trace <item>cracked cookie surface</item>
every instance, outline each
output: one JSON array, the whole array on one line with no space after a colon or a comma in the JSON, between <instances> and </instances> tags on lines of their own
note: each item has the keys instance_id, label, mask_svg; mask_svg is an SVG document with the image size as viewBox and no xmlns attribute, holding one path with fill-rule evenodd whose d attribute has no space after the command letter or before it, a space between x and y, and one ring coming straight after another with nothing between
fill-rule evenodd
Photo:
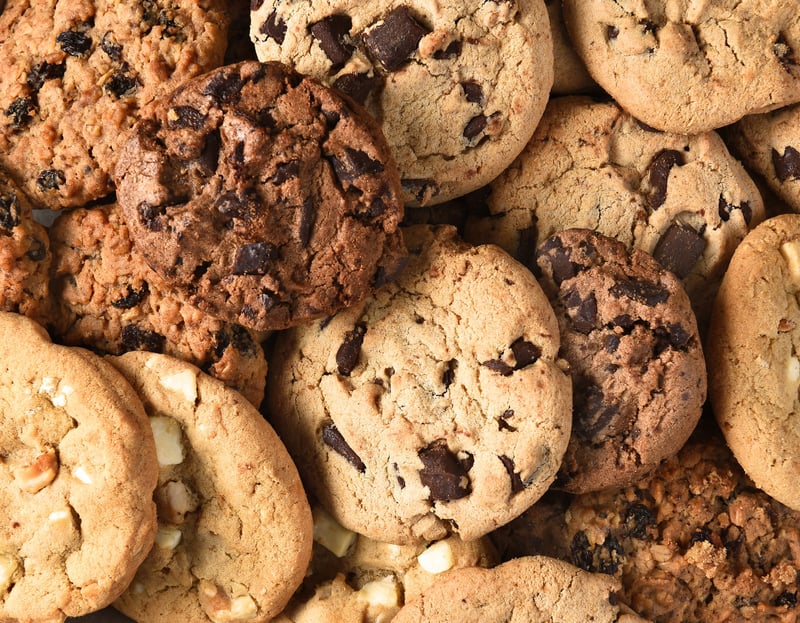
<instances>
[{"instance_id":1,"label":"cracked cookie surface","mask_svg":"<svg viewBox=\"0 0 800 623\"><path fill-rule=\"evenodd\" d=\"M135 620L172 621L177 611L188 621L226 623L271 621L281 611L303 578L311 556L312 520L310 508L296 469L283 444L258 411L238 393L188 363L161 354L133 352L107 359L121 371L141 396L154 433L158 458L158 483L155 490L158 526L155 545L114 607Z\"/></svg>"},{"instance_id":2,"label":"cracked cookie surface","mask_svg":"<svg viewBox=\"0 0 800 623\"><path fill-rule=\"evenodd\" d=\"M770 218L750 233L736 250L717 297L708 343L709 377L709 393L715 415L732 450L747 473L760 488L790 507L800 510L800 492L797 487L800 438L796 422L800 408L800 305L797 300L800 289L800 214L786 214Z\"/></svg>"},{"instance_id":3,"label":"cracked cookie surface","mask_svg":"<svg viewBox=\"0 0 800 623\"><path fill-rule=\"evenodd\" d=\"M572 435L554 487L576 493L628 485L677 452L691 434L700 418L707 388L706 367L696 322L686 293L677 278L642 250L629 253L621 242L589 230L575 229L562 231L545 240L537 250L537 264L541 274L540 281L557 315L561 338L561 355L569 362L573 388Z\"/></svg>"},{"instance_id":4,"label":"cracked cookie surface","mask_svg":"<svg viewBox=\"0 0 800 623\"><path fill-rule=\"evenodd\" d=\"M155 507L152 499L157 477L156 447L141 401L125 379L105 361L88 351L53 344L41 326L19 314L0 312L0 449L0 512L3 526L0 553L0 618L9 621L58 621L92 612L110 604L125 588L152 545L156 534Z\"/></svg>"},{"instance_id":5,"label":"cracked cookie surface","mask_svg":"<svg viewBox=\"0 0 800 623\"><path fill-rule=\"evenodd\" d=\"M435 205L480 187L500 173L528 141L542 113L553 82L553 46L547 13L542 0L481 0L430 2L423 0L383 0L367 3L350 0L320 1L254 0L250 32L260 60L281 60L340 89L364 105L379 122L398 162L407 206Z\"/></svg>"},{"instance_id":6,"label":"cracked cookie surface","mask_svg":"<svg viewBox=\"0 0 800 623\"><path fill-rule=\"evenodd\" d=\"M8 0L0 19L0 65L5 68L0 77L0 160L38 206L53 208L80 206L113 193L112 175L123 136L141 112L147 109L154 99L171 91L181 82L223 63L230 14L225 2L217 0L202 3L186 0L105 1L65 0L51 1Z\"/></svg>"},{"instance_id":7,"label":"cracked cookie surface","mask_svg":"<svg viewBox=\"0 0 800 623\"><path fill-rule=\"evenodd\" d=\"M496 246L472 247L457 238L454 227L417 225L404 231L412 259L401 277L366 301L319 322L280 333L271 357L267 388L268 416L288 446L313 496L345 527L378 540L400 544L438 539L451 532L469 540L481 536L520 513L541 495L554 479L570 433L571 387L556 358L559 344L558 327L549 303L531 273Z\"/></svg>"},{"instance_id":8,"label":"cracked cookie surface","mask_svg":"<svg viewBox=\"0 0 800 623\"><path fill-rule=\"evenodd\" d=\"M706 2L674 2L670 0L563 0L565 21L576 50L597 82L627 111L648 125L667 131L692 134L722 127L752 113L762 112L800 101L800 14L797 1L769 2L762 0L713 0Z\"/></svg>"},{"instance_id":9,"label":"cracked cookie surface","mask_svg":"<svg viewBox=\"0 0 800 623\"><path fill-rule=\"evenodd\" d=\"M219 318L257 330L282 329L356 303L394 276L404 263L405 251L398 227L403 215L398 172L393 158L374 120L335 91L280 64L247 61L217 69L182 85L149 116L140 120L123 149L116 171L119 204L137 250L166 283L191 304Z\"/></svg>"}]
</instances>

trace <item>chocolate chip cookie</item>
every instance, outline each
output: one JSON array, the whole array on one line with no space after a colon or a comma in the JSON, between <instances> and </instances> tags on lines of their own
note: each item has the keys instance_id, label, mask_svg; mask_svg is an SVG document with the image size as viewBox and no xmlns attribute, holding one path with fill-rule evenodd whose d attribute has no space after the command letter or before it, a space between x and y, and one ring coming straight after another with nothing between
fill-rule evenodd
<instances>
[{"instance_id":1,"label":"chocolate chip cookie","mask_svg":"<svg viewBox=\"0 0 800 623\"><path fill-rule=\"evenodd\" d=\"M696 3L676 3L665 0L643 2L636 0L563 0L565 21L576 50L597 82L629 113L649 125L666 131L693 134L723 127L749 114L763 112L800 101L800 15L797 2L775 2L714 0Z\"/></svg>"},{"instance_id":2,"label":"chocolate chip cookie","mask_svg":"<svg viewBox=\"0 0 800 623\"><path fill-rule=\"evenodd\" d=\"M278 615L301 582L311 557L312 519L309 504L296 469L283 444L257 410L238 393L190 364L159 353L132 352L107 359L120 370L141 396L154 434L159 468L154 498L157 506L158 529L154 545L125 592L114 603L114 607L137 621L170 622L178 612L184 621L265 623Z\"/></svg>"},{"instance_id":3,"label":"chocolate chip cookie","mask_svg":"<svg viewBox=\"0 0 800 623\"><path fill-rule=\"evenodd\" d=\"M156 513L153 496L158 470L154 438L141 401L128 383L110 364L89 351L52 344L44 328L23 315L0 311L0 472L0 511L2 530L0 553L0 619L7 621L62 621L68 616L79 616L102 608L121 595L153 544L156 533Z\"/></svg>"},{"instance_id":4,"label":"chocolate chip cookie","mask_svg":"<svg viewBox=\"0 0 800 623\"><path fill-rule=\"evenodd\" d=\"M255 0L252 4L251 33L259 59L282 61L343 91L364 105L379 122L398 162L407 206L434 205L478 188L499 174L525 145L540 118L553 82L553 43L543 0L526 0L487 2L480 0L448 0L432 3L422 0L383 0L366 3L352 0L320 1Z\"/></svg>"},{"instance_id":5,"label":"chocolate chip cookie","mask_svg":"<svg viewBox=\"0 0 800 623\"><path fill-rule=\"evenodd\" d=\"M572 435L554 487L575 493L629 485L678 451L691 434L700 417L706 397L706 365L696 323L688 298L678 279L642 250L628 251L623 243L588 229L571 229L552 235L536 250L540 281L557 315L561 337L561 355L568 361L573 385Z\"/></svg>"},{"instance_id":6,"label":"chocolate chip cookie","mask_svg":"<svg viewBox=\"0 0 800 623\"><path fill-rule=\"evenodd\" d=\"M147 265L133 247L129 231L123 222L116 204L60 212L50 230L54 258L51 279L54 308L47 325L54 339L61 343L83 346L102 353L118 355L133 349L165 353L190 362L239 391L257 407L262 401L266 379L267 363L261 344L262 336L239 325L221 321L182 301L166 285Z\"/></svg>"},{"instance_id":7,"label":"chocolate chip cookie","mask_svg":"<svg viewBox=\"0 0 800 623\"><path fill-rule=\"evenodd\" d=\"M405 251L398 225L404 213L396 164L374 120L338 92L281 64L246 61L223 67L184 83L137 124L121 151L116 173L117 197L136 249L159 276L187 302L218 318L257 330L280 329L332 313L343 306L355 304L395 276L404 263Z\"/></svg>"},{"instance_id":8,"label":"chocolate chip cookie","mask_svg":"<svg viewBox=\"0 0 800 623\"><path fill-rule=\"evenodd\" d=\"M326 319L279 333L270 361L266 401L268 416L289 448L311 493L343 526L379 541L404 544L441 539L451 533L471 541L510 520L531 504L552 484L568 441L571 418L571 385L558 362L559 329L550 304L531 273L496 246L473 247L458 239L453 227L420 225L404 230L411 261L398 279L362 303Z\"/></svg>"},{"instance_id":9,"label":"chocolate chip cookie","mask_svg":"<svg viewBox=\"0 0 800 623\"><path fill-rule=\"evenodd\" d=\"M113 193L112 174L125 132L150 104L185 80L221 64L226 47L229 16L228 3L218 0L200 3L189 0L108 1L60 0L56 2L30 2L26 0L8 0L0 19L0 107L0 162L39 206L53 208L80 206Z\"/></svg>"}]
</instances>

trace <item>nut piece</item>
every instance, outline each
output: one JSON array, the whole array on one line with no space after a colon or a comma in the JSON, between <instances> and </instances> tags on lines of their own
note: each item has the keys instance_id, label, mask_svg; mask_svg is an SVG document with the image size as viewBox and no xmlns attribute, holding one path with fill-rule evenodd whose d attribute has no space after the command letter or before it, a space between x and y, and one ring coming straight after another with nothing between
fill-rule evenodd
<instances>
[{"instance_id":1,"label":"nut piece","mask_svg":"<svg viewBox=\"0 0 800 623\"><path fill-rule=\"evenodd\" d=\"M199 600L208 617L215 623L234 623L252 618L258 614L258 608L256 602L248 594L231 598L216 584L208 580L201 580L198 589Z\"/></svg>"},{"instance_id":2,"label":"nut piece","mask_svg":"<svg viewBox=\"0 0 800 623\"><path fill-rule=\"evenodd\" d=\"M8 553L0 553L0 594L4 594L8 592L11 586L15 583L18 578L20 567L20 563L17 557Z\"/></svg>"},{"instance_id":3,"label":"nut piece","mask_svg":"<svg viewBox=\"0 0 800 623\"><path fill-rule=\"evenodd\" d=\"M314 532L313 537L315 541L333 553L340 558L344 556L350 548L356 538L356 534L340 525L333 517L320 507L315 507L312 512L313 516Z\"/></svg>"},{"instance_id":4,"label":"nut piece","mask_svg":"<svg viewBox=\"0 0 800 623\"><path fill-rule=\"evenodd\" d=\"M13 473L15 481L21 490L30 493L36 493L51 483L55 478L58 472L59 466L57 455L54 449L49 448L37 457L34 462L26 466L17 467L13 469Z\"/></svg>"},{"instance_id":5,"label":"nut piece","mask_svg":"<svg viewBox=\"0 0 800 623\"><path fill-rule=\"evenodd\" d=\"M154 436L158 463L161 467L180 464L184 459L184 454L181 439L182 435L180 425L175 419L164 416L154 416L149 418L152 431Z\"/></svg>"},{"instance_id":6,"label":"nut piece","mask_svg":"<svg viewBox=\"0 0 800 623\"><path fill-rule=\"evenodd\" d=\"M453 551L450 545L446 540L435 542L418 556L418 561L423 570L431 574L439 574L452 568L455 562Z\"/></svg>"},{"instance_id":7,"label":"nut piece","mask_svg":"<svg viewBox=\"0 0 800 623\"><path fill-rule=\"evenodd\" d=\"M780 248L780 251L787 264L792 281L796 284L800 284L800 240L793 240L783 243Z\"/></svg>"},{"instance_id":8,"label":"nut piece","mask_svg":"<svg viewBox=\"0 0 800 623\"><path fill-rule=\"evenodd\" d=\"M156 491L156 501L159 518L169 523L178 525L183 523L187 513L195 511L199 504L197 497L182 481L168 481Z\"/></svg>"},{"instance_id":9,"label":"nut piece","mask_svg":"<svg viewBox=\"0 0 800 623\"><path fill-rule=\"evenodd\" d=\"M170 526L163 526L159 525L157 531L155 542L157 546L163 549L172 550L176 548L182 539L182 533L178 528Z\"/></svg>"}]
</instances>

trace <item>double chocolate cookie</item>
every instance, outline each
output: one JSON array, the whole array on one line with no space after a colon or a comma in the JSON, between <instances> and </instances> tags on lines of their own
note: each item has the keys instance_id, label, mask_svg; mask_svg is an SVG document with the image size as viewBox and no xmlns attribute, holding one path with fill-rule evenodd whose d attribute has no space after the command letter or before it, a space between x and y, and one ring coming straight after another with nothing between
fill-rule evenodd
<instances>
[{"instance_id":1,"label":"double chocolate cookie","mask_svg":"<svg viewBox=\"0 0 800 623\"><path fill-rule=\"evenodd\" d=\"M247 61L221 68L184 83L137 124L123 148L116 169L117 197L136 249L173 290L190 303L212 315L257 330L282 329L299 322L325 316L342 307L355 304L396 275L406 255L398 225L403 215L398 169L377 125L362 109L337 92L280 64Z\"/></svg>"}]
</instances>

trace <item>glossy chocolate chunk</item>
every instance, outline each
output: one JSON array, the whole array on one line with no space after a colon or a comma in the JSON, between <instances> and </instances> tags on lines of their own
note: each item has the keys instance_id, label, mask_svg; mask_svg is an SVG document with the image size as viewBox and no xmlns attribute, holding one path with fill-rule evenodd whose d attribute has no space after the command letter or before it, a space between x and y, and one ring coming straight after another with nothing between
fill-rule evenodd
<instances>
[{"instance_id":1,"label":"glossy chocolate chunk","mask_svg":"<svg viewBox=\"0 0 800 623\"><path fill-rule=\"evenodd\" d=\"M522 491L526 488L519 473L514 470L516 469L514 460L504 455L499 457L509 476L511 483L511 487L512 493L517 493Z\"/></svg>"},{"instance_id":2,"label":"glossy chocolate chunk","mask_svg":"<svg viewBox=\"0 0 800 623\"><path fill-rule=\"evenodd\" d=\"M276 11L273 11L263 23L260 28L260 33L267 35L273 39L280 45L284 42L287 29L286 23L278 16Z\"/></svg>"},{"instance_id":3,"label":"glossy chocolate chunk","mask_svg":"<svg viewBox=\"0 0 800 623\"><path fill-rule=\"evenodd\" d=\"M671 294L666 288L659 284L642 280L632 278L621 280L611 287L609 291L612 295L618 298L623 297L627 297L646 305L652 307L667 300Z\"/></svg>"},{"instance_id":4,"label":"glossy chocolate chunk","mask_svg":"<svg viewBox=\"0 0 800 623\"><path fill-rule=\"evenodd\" d=\"M366 466L356 452L350 446L334 424L329 423L323 426L321 433L323 442L343 457L362 474L366 471Z\"/></svg>"},{"instance_id":5,"label":"glossy chocolate chunk","mask_svg":"<svg viewBox=\"0 0 800 623\"><path fill-rule=\"evenodd\" d=\"M673 223L659 240L653 252L653 257L666 268L682 279L687 276L703 253L707 244L705 238L690 227Z\"/></svg>"},{"instance_id":6,"label":"glossy chocolate chunk","mask_svg":"<svg viewBox=\"0 0 800 623\"><path fill-rule=\"evenodd\" d=\"M267 273L278 254L278 249L273 245L263 241L242 246L237 249L234 260L233 273L238 275L251 274L259 275Z\"/></svg>"},{"instance_id":7,"label":"glossy chocolate chunk","mask_svg":"<svg viewBox=\"0 0 800 623\"><path fill-rule=\"evenodd\" d=\"M357 364L360 356L361 348L367 329L363 323L359 323L350 331L346 333L344 340L337 351L336 358L337 366L339 374L348 377Z\"/></svg>"},{"instance_id":8,"label":"glossy chocolate chunk","mask_svg":"<svg viewBox=\"0 0 800 623\"><path fill-rule=\"evenodd\" d=\"M800 153L793 146L786 146L782 154L773 148L771 153L772 161L776 176L780 182L784 182L790 179L800 179Z\"/></svg>"},{"instance_id":9,"label":"glossy chocolate chunk","mask_svg":"<svg viewBox=\"0 0 800 623\"><path fill-rule=\"evenodd\" d=\"M418 453L424 467L419 471L420 479L423 485L429 488L431 500L444 501L458 499L465 497L471 492L470 480L467 471L458 459L449 449L444 440L436 440Z\"/></svg>"},{"instance_id":10,"label":"glossy chocolate chunk","mask_svg":"<svg viewBox=\"0 0 800 623\"><path fill-rule=\"evenodd\" d=\"M395 71L401 68L411 57L417 49L419 42L428 32L411 14L407 6L401 6L394 9L375 25L364 33L363 39L369 51L383 66L387 71Z\"/></svg>"},{"instance_id":11,"label":"glossy chocolate chunk","mask_svg":"<svg viewBox=\"0 0 800 623\"><path fill-rule=\"evenodd\" d=\"M366 73L351 73L341 75L334 81L333 86L363 105L367 100L372 91L381 83L377 76Z\"/></svg>"},{"instance_id":12,"label":"glossy chocolate chunk","mask_svg":"<svg viewBox=\"0 0 800 623\"><path fill-rule=\"evenodd\" d=\"M737 210L741 211L743 217L746 224L750 224L752 217L752 209L749 202L745 201L738 205L733 205L727 202L722 194L720 194L718 205L718 212L722 221L728 221L733 211Z\"/></svg>"},{"instance_id":13,"label":"glossy chocolate chunk","mask_svg":"<svg viewBox=\"0 0 800 623\"><path fill-rule=\"evenodd\" d=\"M363 175L375 175L381 173L384 169L384 165L380 161L371 159L365 152L352 148L347 147L342 158L332 157L331 159L333 166L338 178L344 182L352 182Z\"/></svg>"},{"instance_id":14,"label":"glossy chocolate chunk","mask_svg":"<svg viewBox=\"0 0 800 623\"><path fill-rule=\"evenodd\" d=\"M674 166L681 166L686 162L683 154L676 150L662 150L653 159L648 168L648 178L651 189L649 199L650 206L654 209L660 207L664 203L666 199L668 179L671 171Z\"/></svg>"},{"instance_id":15,"label":"glossy chocolate chunk","mask_svg":"<svg viewBox=\"0 0 800 623\"><path fill-rule=\"evenodd\" d=\"M351 17L343 14L335 14L327 17L309 26L310 33L318 42L321 48L332 64L334 70L344 64L352 54L354 46L346 42L345 38L349 33L352 23Z\"/></svg>"}]
</instances>

